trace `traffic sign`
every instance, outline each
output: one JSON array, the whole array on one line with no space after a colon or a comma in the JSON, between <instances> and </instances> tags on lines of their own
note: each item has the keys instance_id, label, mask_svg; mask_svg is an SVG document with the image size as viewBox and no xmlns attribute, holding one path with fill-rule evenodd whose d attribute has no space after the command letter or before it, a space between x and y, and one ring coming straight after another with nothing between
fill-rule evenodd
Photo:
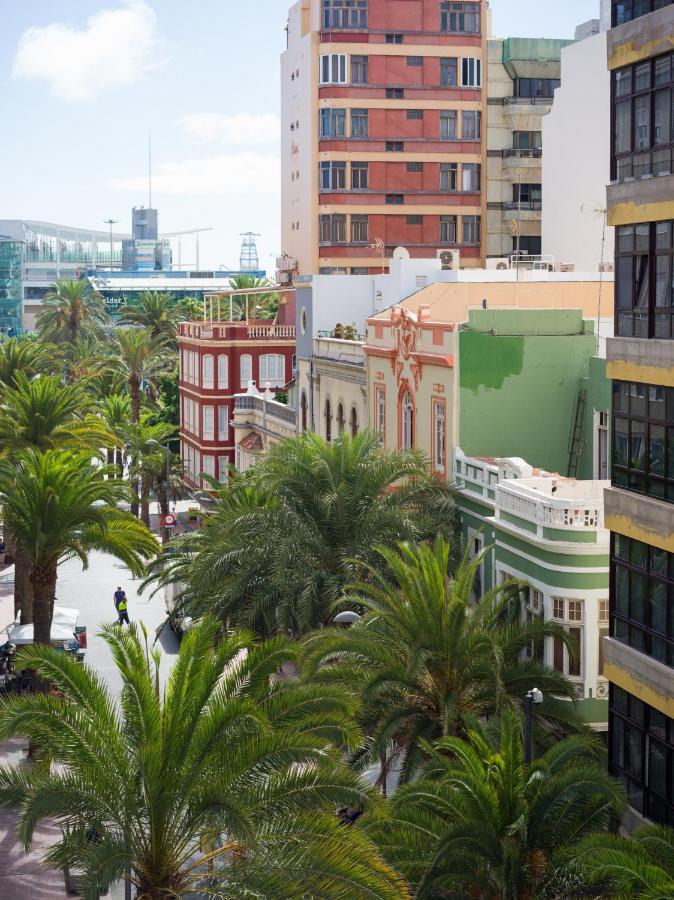
<instances>
[{"instance_id":1,"label":"traffic sign","mask_svg":"<svg viewBox=\"0 0 674 900\"><path fill-rule=\"evenodd\" d=\"M176 519L174 515L168 513L164 518L163 525L168 528L175 527L176 523Z\"/></svg>"}]
</instances>

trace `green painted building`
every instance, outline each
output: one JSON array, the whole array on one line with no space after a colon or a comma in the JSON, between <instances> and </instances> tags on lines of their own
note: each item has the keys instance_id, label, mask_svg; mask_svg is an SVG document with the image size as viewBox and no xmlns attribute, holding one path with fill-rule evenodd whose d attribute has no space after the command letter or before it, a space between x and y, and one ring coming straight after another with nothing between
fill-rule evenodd
<instances>
[{"instance_id":1,"label":"green painted building","mask_svg":"<svg viewBox=\"0 0 674 900\"><path fill-rule=\"evenodd\" d=\"M521 459L469 456L457 448L454 459L454 469L463 538L472 558L483 554L477 591L485 591L510 578L521 580L529 586L525 599L526 617L543 616L564 625L574 639L578 649L577 655L570 654L561 640L548 639L538 651L546 664L567 675L576 687L579 713L597 730L606 731L608 715L608 684L602 676L601 639L608 633L609 563L609 535L603 525L603 495L606 482L595 480L584 481L567 478L534 468Z\"/></svg>"}]
</instances>

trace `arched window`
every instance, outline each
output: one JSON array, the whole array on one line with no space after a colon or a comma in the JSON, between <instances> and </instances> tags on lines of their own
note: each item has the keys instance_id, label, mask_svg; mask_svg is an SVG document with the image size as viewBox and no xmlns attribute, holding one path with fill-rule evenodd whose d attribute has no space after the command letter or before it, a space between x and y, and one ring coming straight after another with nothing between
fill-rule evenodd
<instances>
[{"instance_id":1,"label":"arched window","mask_svg":"<svg viewBox=\"0 0 674 900\"><path fill-rule=\"evenodd\" d=\"M330 399L326 399L325 404L325 435L326 441L331 442L332 438L332 410L331 403Z\"/></svg>"},{"instance_id":2,"label":"arched window","mask_svg":"<svg viewBox=\"0 0 674 900\"><path fill-rule=\"evenodd\" d=\"M414 446L414 405L409 391L405 391L402 396L400 412L401 418L401 445L402 449L412 449Z\"/></svg>"},{"instance_id":3,"label":"arched window","mask_svg":"<svg viewBox=\"0 0 674 900\"><path fill-rule=\"evenodd\" d=\"M225 353L218 356L218 388L228 388L228 357Z\"/></svg>"},{"instance_id":4,"label":"arched window","mask_svg":"<svg viewBox=\"0 0 674 900\"><path fill-rule=\"evenodd\" d=\"M244 391L248 388L248 383L252 378L252 356L249 354L243 354L240 359L240 377L241 387Z\"/></svg>"},{"instance_id":5,"label":"arched window","mask_svg":"<svg viewBox=\"0 0 674 900\"><path fill-rule=\"evenodd\" d=\"M259 384L261 388L268 383L270 387L284 387L286 382L285 375L285 357L281 354L265 354L260 357L259 364Z\"/></svg>"},{"instance_id":6,"label":"arched window","mask_svg":"<svg viewBox=\"0 0 674 900\"><path fill-rule=\"evenodd\" d=\"M337 416L338 434L342 434L344 430L345 424L344 406L340 401L337 408Z\"/></svg>"},{"instance_id":7,"label":"arched window","mask_svg":"<svg viewBox=\"0 0 674 900\"><path fill-rule=\"evenodd\" d=\"M300 402L301 416L301 429L302 433L307 432L307 417L308 407L306 391L302 390Z\"/></svg>"},{"instance_id":8,"label":"arched window","mask_svg":"<svg viewBox=\"0 0 674 900\"><path fill-rule=\"evenodd\" d=\"M202 386L207 389L212 389L214 386L214 357L211 355L205 355L202 360Z\"/></svg>"},{"instance_id":9,"label":"arched window","mask_svg":"<svg viewBox=\"0 0 674 900\"><path fill-rule=\"evenodd\" d=\"M350 420L350 428L351 436L354 437L358 434L358 415L357 410L355 405L351 407Z\"/></svg>"}]
</instances>

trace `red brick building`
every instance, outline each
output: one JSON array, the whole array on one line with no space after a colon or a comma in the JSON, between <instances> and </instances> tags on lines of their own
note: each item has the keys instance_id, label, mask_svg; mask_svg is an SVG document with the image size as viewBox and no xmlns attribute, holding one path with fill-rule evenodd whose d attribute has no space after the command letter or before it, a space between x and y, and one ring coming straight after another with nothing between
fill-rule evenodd
<instances>
[{"instance_id":1,"label":"red brick building","mask_svg":"<svg viewBox=\"0 0 674 900\"><path fill-rule=\"evenodd\" d=\"M291 325L272 324L268 321L240 322L203 322L181 323L178 336L180 367L179 389L181 458L183 463L186 483L193 487L203 487L201 473L207 474L220 481L226 481L228 466L235 463L234 432L231 425L234 409L234 395L246 391L249 382L254 381L262 390L267 385L273 389L286 387L292 376L295 347L295 327Z\"/></svg>"},{"instance_id":2,"label":"red brick building","mask_svg":"<svg viewBox=\"0 0 674 900\"><path fill-rule=\"evenodd\" d=\"M488 12L484 0L453 2L449 0L299 0L289 12L288 47L282 58L282 204L283 251L296 261L299 274L341 272L357 274L379 271L396 246L404 245L413 257L428 257L440 249L459 249L462 265L479 266L484 258L483 226L486 222L486 142L482 140L486 118L486 41Z\"/></svg>"}]
</instances>

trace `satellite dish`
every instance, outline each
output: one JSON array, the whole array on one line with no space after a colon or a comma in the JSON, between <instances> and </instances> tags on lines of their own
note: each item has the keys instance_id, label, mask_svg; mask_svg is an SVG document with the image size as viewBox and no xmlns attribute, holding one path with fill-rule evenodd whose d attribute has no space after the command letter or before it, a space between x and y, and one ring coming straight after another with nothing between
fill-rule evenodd
<instances>
[{"instance_id":1,"label":"satellite dish","mask_svg":"<svg viewBox=\"0 0 674 900\"><path fill-rule=\"evenodd\" d=\"M400 260L406 260L410 258L410 255L406 248L400 246L395 248L393 252L393 258Z\"/></svg>"}]
</instances>

